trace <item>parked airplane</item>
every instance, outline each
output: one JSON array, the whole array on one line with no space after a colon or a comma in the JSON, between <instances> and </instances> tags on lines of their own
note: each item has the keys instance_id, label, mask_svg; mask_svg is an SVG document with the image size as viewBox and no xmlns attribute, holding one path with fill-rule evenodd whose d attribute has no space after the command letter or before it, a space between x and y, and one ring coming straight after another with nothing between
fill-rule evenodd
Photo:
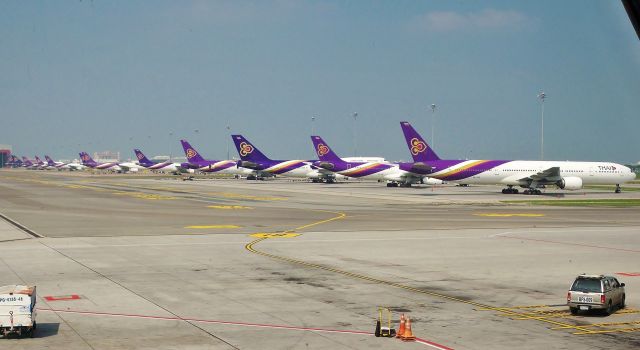
<instances>
[{"instance_id":1,"label":"parked airplane","mask_svg":"<svg viewBox=\"0 0 640 350\"><path fill-rule=\"evenodd\" d=\"M388 180L387 187L394 187L400 185L408 187L416 183L421 183L425 175L410 171L411 166L396 163L382 162L349 162L342 159L335 153L321 137L317 136L311 136L315 151L319 158L319 161L312 163L318 167L347 177L362 178L366 178L378 180Z\"/></svg>"},{"instance_id":2,"label":"parked airplane","mask_svg":"<svg viewBox=\"0 0 640 350\"><path fill-rule=\"evenodd\" d=\"M105 170L122 171L122 168L120 167L118 162L99 163L94 161L90 156L90 155L85 152L81 152L79 153L82 165L87 166L91 168L101 170Z\"/></svg>"},{"instance_id":3,"label":"parked airplane","mask_svg":"<svg viewBox=\"0 0 640 350\"><path fill-rule=\"evenodd\" d=\"M35 156L34 159L35 159L34 166L42 170L47 168L47 164L41 160L38 156Z\"/></svg>"},{"instance_id":4,"label":"parked airplane","mask_svg":"<svg viewBox=\"0 0 640 350\"><path fill-rule=\"evenodd\" d=\"M16 167L21 167L23 162L14 155L10 155L10 159L9 162L6 163L7 166L15 168Z\"/></svg>"},{"instance_id":5,"label":"parked airplane","mask_svg":"<svg viewBox=\"0 0 640 350\"><path fill-rule=\"evenodd\" d=\"M539 188L543 188L548 185L554 185L561 189L570 190L577 190L582 189L584 185L601 184L605 185L609 184L616 185L615 193L620 193L620 184L635 179L635 174L627 167L620 164L608 162L539 161L503 160L441 160L434 151L408 122L400 122L408 146L415 162L431 168L428 177L465 184L502 184L507 186L501 193L508 194L514 194L519 192L516 187L525 188L524 194L541 194Z\"/></svg>"},{"instance_id":6,"label":"parked airplane","mask_svg":"<svg viewBox=\"0 0 640 350\"><path fill-rule=\"evenodd\" d=\"M216 173L238 175L243 175L255 178L255 173L253 170L245 168L239 168L236 161L232 160L209 160L205 159L191 146L189 142L185 140L181 140L181 142L185 155L187 159L187 163L182 163L181 166L186 169L191 169L209 173Z\"/></svg>"},{"instance_id":7,"label":"parked airplane","mask_svg":"<svg viewBox=\"0 0 640 350\"><path fill-rule=\"evenodd\" d=\"M75 163L71 163L57 162L53 161L48 155L45 155L45 159L47 160L47 166L53 169L64 170L71 170L69 171L77 170L81 170L85 167L83 165Z\"/></svg>"},{"instance_id":8,"label":"parked airplane","mask_svg":"<svg viewBox=\"0 0 640 350\"><path fill-rule=\"evenodd\" d=\"M175 173L179 173L183 169L180 163L176 163L168 161L162 162L153 162L146 157L139 149L134 149L134 153L135 153L138 160L139 165L150 170L157 171L165 171Z\"/></svg>"},{"instance_id":9,"label":"parked airplane","mask_svg":"<svg viewBox=\"0 0 640 350\"><path fill-rule=\"evenodd\" d=\"M35 169L36 167L34 163L26 157L24 156L22 156L22 166L27 168L28 169Z\"/></svg>"},{"instance_id":10,"label":"parked airplane","mask_svg":"<svg viewBox=\"0 0 640 350\"><path fill-rule=\"evenodd\" d=\"M329 183L334 182L336 178L335 174L319 169L311 164L314 161L298 160L273 160L267 157L261 152L245 138L241 135L231 135L241 159L238 163L238 166L254 170L256 171L259 178L281 175L286 176L308 178L316 181L325 181Z\"/></svg>"}]
</instances>

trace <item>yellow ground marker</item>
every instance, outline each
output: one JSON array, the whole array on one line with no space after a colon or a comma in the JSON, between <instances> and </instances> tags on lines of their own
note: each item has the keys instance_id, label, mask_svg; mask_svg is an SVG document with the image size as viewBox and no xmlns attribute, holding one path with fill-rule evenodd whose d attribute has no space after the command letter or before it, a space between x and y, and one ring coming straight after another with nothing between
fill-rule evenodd
<instances>
[{"instance_id":1,"label":"yellow ground marker","mask_svg":"<svg viewBox=\"0 0 640 350\"><path fill-rule=\"evenodd\" d=\"M211 192L207 194L217 196L221 196L226 198L237 199L242 199L260 201L273 201L285 200L289 199L285 197L263 196L257 196L241 194L228 192Z\"/></svg>"},{"instance_id":2,"label":"yellow ground marker","mask_svg":"<svg viewBox=\"0 0 640 350\"><path fill-rule=\"evenodd\" d=\"M241 226L233 225L194 225L190 226L186 226L185 228L192 229L232 229L241 228Z\"/></svg>"},{"instance_id":3,"label":"yellow ground marker","mask_svg":"<svg viewBox=\"0 0 640 350\"><path fill-rule=\"evenodd\" d=\"M292 238L300 235L301 234L291 233L255 233L250 235L250 236L260 238Z\"/></svg>"},{"instance_id":4,"label":"yellow ground marker","mask_svg":"<svg viewBox=\"0 0 640 350\"><path fill-rule=\"evenodd\" d=\"M363 280L374 283L394 287L421 294L470 305L483 309L510 315L514 317L520 317L525 316L526 319L538 321L556 326L571 326L571 329L580 332L575 334L589 334L594 333L589 328L571 324L533 315L529 315L506 308L496 307L431 291L417 288L391 281L385 280L324 265L268 253L254 248L255 245L270 238L260 237L253 241L246 244L245 249L252 253L278 260L307 267L328 271L343 275L351 278ZM281 232L284 234L297 230L301 230L328 222L345 218L346 214L338 212L324 211L318 211L336 214L336 216L328 219L315 222L288 230Z\"/></svg>"},{"instance_id":5,"label":"yellow ground marker","mask_svg":"<svg viewBox=\"0 0 640 350\"><path fill-rule=\"evenodd\" d=\"M114 194L136 198L154 200L172 200L177 198L175 197L167 196L155 194L151 194L142 192L135 192L119 191L115 191L111 193Z\"/></svg>"},{"instance_id":6,"label":"yellow ground marker","mask_svg":"<svg viewBox=\"0 0 640 350\"><path fill-rule=\"evenodd\" d=\"M216 209L231 210L235 210L254 209L251 207L236 205L211 205L206 207Z\"/></svg>"},{"instance_id":7,"label":"yellow ground marker","mask_svg":"<svg viewBox=\"0 0 640 350\"><path fill-rule=\"evenodd\" d=\"M477 214L472 214L476 216L491 217L544 217L545 215L546 214L532 213L481 213Z\"/></svg>"}]
</instances>

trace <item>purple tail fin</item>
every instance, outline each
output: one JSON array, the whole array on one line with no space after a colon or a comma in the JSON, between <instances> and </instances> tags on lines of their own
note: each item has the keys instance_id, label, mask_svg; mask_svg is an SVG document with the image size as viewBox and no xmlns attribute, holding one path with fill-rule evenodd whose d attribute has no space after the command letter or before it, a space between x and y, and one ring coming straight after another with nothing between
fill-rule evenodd
<instances>
[{"instance_id":1,"label":"purple tail fin","mask_svg":"<svg viewBox=\"0 0 640 350\"><path fill-rule=\"evenodd\" d=\"M245 138L241 135L231 135L241 159L241 160L245 161L260 162L269 161L271 160L261 152Z\"/></svg>"},{"instance_id":2,"label":"purple tail fin","mask_svg":"<svg viewBox=\"0 0 640 350\"><path fill-rule=\"evenodd\" d=\"M134 149L134 152L140 164L145 165L149 165L154 164L138 149Z\"/></svg>"},{"instance_id":3,"label":"purple tail fin","mask_svg":"<svg viewBox=\"0 0 640 350\"><path fill-rule=\"evenodd\" d=\"M33 164L27 157L23 156L22 158L23 162L26 167L31 167Z\"/></svg>"},{"instance_id":4,"label":"purple tail fin","mask_svg":"<svg viewBox=\"0 0 640 350\"><path fill-rule=\"evenodd\" d=\"M414 162L419 162L436 161L441 159L437 155L415 129L411 125L409 122L400 122L408 147L412 155Z\"/></svg>"},{"instance_id":5,"label":"purple tail fin","mask_svg":"<svg viewBox=\"0 0 640 350\"><path fill-rule=\"evenodd\" d=\"M336 164L341 163L345 163L328 145L320 136L310 136L313 143L315 151L320 161L325 162L330 162Z\"/></svg>"},{"instance_id":6,"label":"purple tail fin","mask_svg":"<svg viewBox=\"0 0 640 350\"><path fill-rule=\"evenodd\" d=\"M181 143L185 154L187 158L187 162L192 163L206 162L205 161L205 159L191 146L189 142L185 140L181 140Z\"/></svg>"},{"instance_id":7,"label":"purple tail fin","mask_svg":"<svg viewBox=\"0 0 640 350\"><path fill-rule=\"evenodd\" d=\"M54 166L56 165L54 161L47 155L45 155L45 159L47 160L47 164L50 166Z\"/></svg>"},{"instance_id":8,"label":"purple tail fin","mask_svg":"<svg viewBox=\"0 0 640 350\"><path fill-rule=\"evenodd\" d=\"M91 166L95 166L97 164L91 157L88 153L84 152L80 152L79 154L81 161L83 165Z\"/></svg>"},{"instance_id":9,"label":"purple tail fin","mask_svg":"<svg viewBox=\"0 0 640 350\"><path fill-rule=\"evenodd\" d=\"M35 161L37 165L42 165L45 163L37 156L35 156Z\"/></svg>"}]
</instances>

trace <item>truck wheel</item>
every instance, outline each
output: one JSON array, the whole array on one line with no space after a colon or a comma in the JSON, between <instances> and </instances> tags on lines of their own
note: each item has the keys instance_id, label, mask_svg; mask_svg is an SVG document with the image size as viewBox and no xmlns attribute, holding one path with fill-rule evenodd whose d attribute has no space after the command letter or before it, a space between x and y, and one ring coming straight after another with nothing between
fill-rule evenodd
<instances>
[{"instance_id":1,"label":"truck wheel","mask_svg":"<svg viewBox=\"0 0 640 350\"><path fill-rule=\"evenodd\" d=\"M619 306L620 309L624 309L626 306L625 299L625 295L623 295L620 303Z\"/></svg>"},{"instance_id":2,"label":"truck wheel","mask_svg":"<svg viewBox=\"0 0 640 350\"><path fill-rule=\"evenodd\" d=\"M577 315L579 310L578 309L577 307L570 307L570 313L573 315Z\"/></svg>"},{"instance_id":3,"label":"truck wheel","mask_svg":"<svg viewBox=\"0 0 640 350\"><path fill-rule=\"evenodd\" d=\"M605 313L607 316L612 314L614 310L613 311L613 306L611 300L610 300L605 311Z\"/></svg>"}]
</instances>

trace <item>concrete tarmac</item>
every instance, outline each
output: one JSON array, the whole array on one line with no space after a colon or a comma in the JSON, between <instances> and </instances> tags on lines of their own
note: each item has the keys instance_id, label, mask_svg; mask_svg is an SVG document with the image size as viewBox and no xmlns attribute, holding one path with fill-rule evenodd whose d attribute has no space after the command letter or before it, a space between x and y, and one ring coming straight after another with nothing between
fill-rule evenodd
<instances>
[{"instance_id":1,"label":"concrete tarmac","mask_svg":"<svg viewBox=\"0 0 640 350\"><path fill-rule=\"evenodd\" d=\"M549 207L502 203L506 200L532 199L523 195L501 195L497 186L392 188L373 182L350 182L331 185L282 180L251 182L244 180L209 180L181 181L167 177L136 175L88 175L84 173L0 170L0 213L43 237L33 237L0 218L0 285L20 283L37 284L39 296L38 330L34 339L0 339L14 349L30 348L73 349L299 349L392 349L399 348L510 349L637 348L640 344L640 268L640 217L638 208ZM565 305L566 292L575 275L583 272L612 274L627 285L627 308L607 317L597 314L570 315ZM418 344L372 337L378 305L392 309L395 325L401 312L411 317ZM544 199L640 198L640 191L615 194L600 190L569 192L547 189Z\"/></svg>"}]
</instances>

